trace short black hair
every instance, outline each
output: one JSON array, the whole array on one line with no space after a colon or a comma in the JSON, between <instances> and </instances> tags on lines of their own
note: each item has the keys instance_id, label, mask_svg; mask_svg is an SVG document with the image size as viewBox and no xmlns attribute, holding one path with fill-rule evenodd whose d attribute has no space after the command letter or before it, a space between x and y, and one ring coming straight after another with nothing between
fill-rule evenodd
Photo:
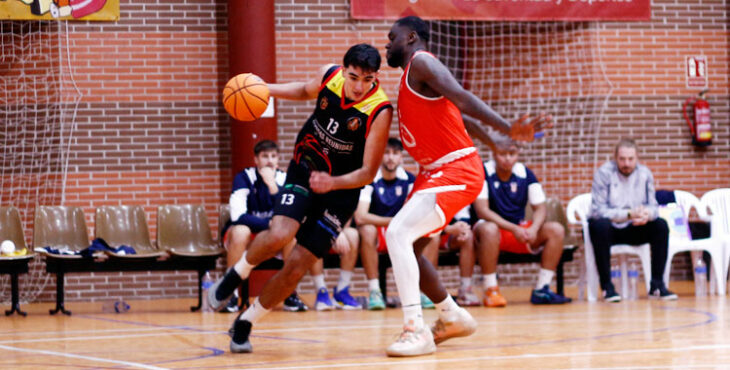
<instances>
[{"instance_id":1,"label":"short black hair","mask_svg":"<svg viewBox=\"0 0 730 370\"><path fill-rule=\"evenodd\" d=\"M343 66L345 67L352 66L361 68L365 72L376 72L379 70L381 63L381 56L377 49L369 44L361 43L350 47L344 56L343 61Z\"/></svg>"},{"instance_id":2,"label":"short black hair","mask_svg":"<svg viewBox=\"0 0 730 370\"><path fill-rule=\"evenodd\" d=\"M430 39L430 32L428 24L424 20L419 17L415 16L409 16L398 19L395 23L400 26L404 26L409 28L417 33L420 39L427 43Z\"/></svg>"},{"instance_id":3,"label":"short black hair","mask_svg":"<svg viewBox=\"0 0 730 370\"><path fill-rule=\"evenodd\" d=\"M386 147L394 149L401 151L403 150L403 146L401 141L399 139L391 137L391 138L388 139Z\"/></svg>"},{"instance_id":4,"label":"short black hair","mask_svg":"<svg viewBox=\"0 0 730 370\"><path fill-rule=\"evenodd\" d=\"M256 156L261 152L274 150L278 152L278 147L276 143L274 141L270 140L262 140L255 144L253 151L254 150L255 157Z\"/></svg>"}]
</instances>

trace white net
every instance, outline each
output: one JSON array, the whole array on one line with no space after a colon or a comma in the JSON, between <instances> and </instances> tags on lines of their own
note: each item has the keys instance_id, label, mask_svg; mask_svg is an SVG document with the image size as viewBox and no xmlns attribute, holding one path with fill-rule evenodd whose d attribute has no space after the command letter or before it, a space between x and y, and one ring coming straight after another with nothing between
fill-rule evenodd
<instances>
[{"instance_id":1,"label":"white net","mask_svg":"<svg viewBox=\"0 0 730 370\"><path fill-rule=\"evenodd\" d=\"M538 140L522 152L521 159L539 176L550 197L558 197L565 201L577 193L572 182L582 171L593 171L597 153L597 137L603 117L603 110L611 93L611 85L603 72L596 24L584 22L501 22L469 21L431 21L431 35L430 50L444 62L464 86L489 104L508 120L513 121L525 113L535 114L545 112L553 115L557 125L546 138ZM483 158L489 158L486 148L482 147Z\"/></svg>"},{"instance_id":2,"label":"white net","mask_svg":"<svg viewBox=\"0 0 730 370\"><path fill-rule=\"evenodd\" d=\"M63 205L69 144L74 130L75 115L81 95L73 80L68 61L68 23L57 21L0 21L0 119L2 123L0 138L2 157L0 164L0 205L15 207L19 210L28 247L32 241L33 219L36 205ZM44 273L40 262L37 257L31 264L30 274L21 276L21 302L33 301L43 290L48 281L50 275ZM8 276L0 278L0 300L7 302L10 298Z\"/></svg>"}]
</instances>

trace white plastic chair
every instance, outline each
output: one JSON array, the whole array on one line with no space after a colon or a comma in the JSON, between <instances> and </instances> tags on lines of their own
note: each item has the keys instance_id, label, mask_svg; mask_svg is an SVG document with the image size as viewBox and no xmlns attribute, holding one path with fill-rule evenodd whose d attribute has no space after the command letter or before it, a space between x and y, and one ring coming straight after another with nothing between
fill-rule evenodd
<instances>
[{"instance_id":1,"label":"white plastic chair","mask_svg":"<svg viewBox=\"0 0 730 370\"><path fill-rule=\"evenodd\" d=\"M593 248L590 237L588 223L588 215L590 211L591 203L591 193L585 193L572 198L566 209L568 221L572 224L582 226L584 242L584 255L586 270L586 297L589 302L593 302L597 300L597 292L599 285L599 278ZM622 277L620 293L624 294L628 294L628 278L627 255L634 255L638 256L641 262L645 280L646 290L648 292L650 285L651 273L650 250L650 245L647 243L636 246L621 244L616 244L611 246L611 255L619 255Z\"/></svg>"},{"instance_id":2,"label":"white plastic chair","mask_svg":"<svg viewBox=\"0 0 730 370\"><path fill-rule=\"evenodd\" d=\"M724 277L720 281L724 282L727 275L730 264L729 257L730 259L730 188L723 188L710 191L704 194L700 200L701 208L708 209L711 213L711 238L722 244L724 252L722 276Z\"/></svg>"},{"instance_id":3,"label":"white plastic chair","mask_svg":"<svg viewBox=\"0 0 730 370\"><path fill-rule=\"evenodd\" d=\"M719 283L725 281L722 274L725 270L724 263L724 252L723 243L719 240L713 237L702 239L689 239L684 237L680 237L670 234L667 258L667 262L663 278L664 282L668 287L672 257L677 253L687 251L707 251L711 257L711 273L715 275L713 281L717 282L717 293L721 295L725 295L725 284ZM691 193L675 189L674 194L677 203L683 211L685 218L688 219L692 208L696 209L699 218L706 222L710 220L703 206L701 205L700 200ZM693 265L696 257L693 253L692 260Z\"/></svg>"}]
</instances>

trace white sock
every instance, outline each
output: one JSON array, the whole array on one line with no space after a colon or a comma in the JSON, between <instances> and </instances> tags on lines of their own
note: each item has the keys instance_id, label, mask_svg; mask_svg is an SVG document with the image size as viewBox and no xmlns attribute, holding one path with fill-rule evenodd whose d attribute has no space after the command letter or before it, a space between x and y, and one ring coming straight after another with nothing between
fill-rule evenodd
<instances>
[{"instance_id":1,"label":"white sock","mask_svg":"<svg viewBox=\"0 0 730 370\"><path fill-rule=\"evenodd\" d=\"M380 291L380 288L379 279L369 279L368 282L369 287L369 291Z\"/></svg>"},{"instance_id":2,"label":"white sock","mask_svg":"<svg viewBox=\"0 0 730 370\"><path fill-rule=\"evenodd\" d=\"M484 275L484 287L485 289L498 286L497 279L497 274L495 273L490 273L492 274L488 274Z\"/></svg>"},{"instance_id":3,"label":"white sock","mask_svg":"<svg viewBox=\"0 0 730 370\"><path fill-rule=\"evenodd\" d=\"M419 275L418 263L412 246L416 239L441 226L446 222L438 211L435 194L431 193L427 194L416 192L411 198L392 219L386 232L386 240L388 247L388 252L392 263L393 273L403 309L405 325L411 322L418 328L424 327L420 302Z\"/></svg>"},{"instance_id":4,"label":"white sock","mask_svg":"<svg viewBox=\"0 0 730 370\"><path fill-rule=\"evenodd\" d=\"M541 289L546 285L550 285L551 282L555 273L554 271L541 268L539 272L538 281L537 279L536 289Z\"/></svg>"},{"instance_id":5,"label":"white sock","mask_svg":"<svg viewBox=\"0 0 730 370\"><path fill-rule=\"evenodd\" d=\"M354 272L350 271L341 270L340 272L340 276L339 281L337 286L337 290L338 292L343 290L349 286L351 282L351 280L353 273Z\"/></svg>"},{"instance_id":6,"label":"white sock","mask_svg":"<svg viewBox=\"0 0 730 370\"><path fill-rule=\"evenodd\" d=\"M259 301L258 296L254 301L252 305L240 316L239 320L246 320L254 324L260 320L263 317L271 311L263 307Z\"/></svg>"},{"instance_id":7,"label":"white sock","mask_svg":"<svg viewBox=\"0 0 730 370\"><path fill-rule=\"evenodd\" d=\"M406 306L403 306L404 320L404 325L409 326L413 326L416 331L426 326L423 320L422 308L419 301L418 304Z\"/></svg>"},{"instance_id":8,"label":"white sock","mask_svg":"<svg viewBox=\"0 0 730 370\"><path fill-rule=\"evenodd\" d=\"M251 271L255 266L248 263L246 257L247 253L245 250L243 254L239 261L232 267L239 275L243 279L247 279Z\"/></svg>"},{"instance_id":9,"label":"white sock","mask_svg":"<svg viewBox=\"0 0 730 370\"><path fill-rule=\"evenodd\" d=\"M441 302L435 304L435 306L441 319L444 319L444 321L454 321L450 319L459 307L450 295L447 295L446 299Z\"/></svg>"},{"instance_id":10,"label":"white sock","mask_svg":"<svg viewBox=\"0 0 730 370\"><path fill-rule=\"evenodd\" d=\"M471 277L461 277L461 288L465 290L469 288L471 285L471 281L472 281Z\"/></svg>"},{"instance_id":11,"label":"white sock","mask_svg":"<svg viewBox=\"0 0 730 370\"><path fill-rule=\"evenodd\" d=\"M326 287L323 274L313 275L312 277L314 281L316 289L319 291L321 288L325 288L326 290Z\"/></svg>"}]
</instances>

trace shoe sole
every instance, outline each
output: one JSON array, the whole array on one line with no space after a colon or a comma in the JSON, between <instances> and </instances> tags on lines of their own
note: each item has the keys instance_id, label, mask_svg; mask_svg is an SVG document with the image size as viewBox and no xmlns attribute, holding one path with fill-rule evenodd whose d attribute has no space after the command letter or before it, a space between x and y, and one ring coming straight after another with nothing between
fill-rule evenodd
<instances>
[{"instance_id":1,"label":"shoe sole","mask_svg":"<svg viewBox=\"0 0 730 370\"><path fill-rule=\"evenodd\" d=\"M378 311L385 310L385 306L384 305L382 306L368 306L368 310L371 311Z\"/></svg>"},{"instance_id":2,"label":"shoe sole","mask_svg":"<svg viewBox=\"0 0 730 370\"><path fill-rule=\"evenodd\" d=\"M359 306L356 306L341 304L339 303L334 306L338 309L348 311L360 310L363 309Z\"/></svg>"},{"instance_id":3,"label":"shoe sole","mask_svg":"<svg viewBox=\"0 0 730 370\"><path fill-rule=\"evenodd\" d=\"M233 353L252 353L252 346L250 342L251 341L247 341L242 344L238 344L231 340L229 348L232 354Z\"/></svg>"},{"instance_id":4,"label":"shoe sole","mask_svg":"<svg viewBox=\"0 0 730 370\"><path fill-rule=\"evenodd\" d=\"M649 299L653 299L667 301L678 300L678 297L675 293L674 295L662 297L661 296L649 295L648 297Z\"/></svg>"},{"instance_id":5,"label":"shoe sole","mask_svg":"<svg viewBox=\"0 0 730 370\"><path fill-rule=\"evenodd\" d=\"M386 354L390 357L411 357L427 355L433 354L436 352L436 348L434 344L433 348L429 348L422 351L414 352L393 352L386 350Z\"/></svg>"},{"instance_id":6,"label":"shoe sole","mask_svg":"<svg viewBox=\"0 0 730 370\"><path fill-rule=\"evenodd\" d=\"M335 309L335 307L333 306L329 306L321 304L316 304L315 306L315 310L318 311L331 311Z\"/></svg>"}]
</instances>

